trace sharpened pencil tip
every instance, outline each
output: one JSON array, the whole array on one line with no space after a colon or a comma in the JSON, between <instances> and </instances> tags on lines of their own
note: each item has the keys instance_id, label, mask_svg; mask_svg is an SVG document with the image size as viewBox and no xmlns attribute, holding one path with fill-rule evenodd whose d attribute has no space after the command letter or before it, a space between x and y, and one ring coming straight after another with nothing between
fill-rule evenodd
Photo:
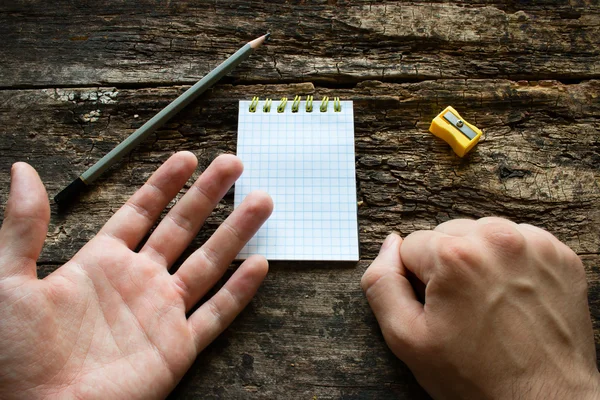
<instances>
[{"instance_id":1,"label":"sharpened pencil tip","mask_svg":"<svg viewBox=\"0 0 600 400\"><path fill-rule=\"evenodd\" d=\"M249 42L250 46L254 49L258 48L261 45L266 41L268 41L270 37L271 33L270 32L266 32L268 33L260 37Z\"/></svg>"}]
</instances>

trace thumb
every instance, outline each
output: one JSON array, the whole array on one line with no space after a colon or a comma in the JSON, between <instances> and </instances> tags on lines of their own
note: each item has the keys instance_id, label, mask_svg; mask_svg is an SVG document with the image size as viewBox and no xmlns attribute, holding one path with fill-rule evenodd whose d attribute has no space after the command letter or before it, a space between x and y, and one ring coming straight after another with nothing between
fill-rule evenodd
<instances>
[{"instance_id":1,"label":"thumb","mask_svg":"<svg viewBox=\"0 0 600 400\"><path fill-rule=\"evenodd\" d=\"M17 274L30 274L36 277L36 261L42 249L46 237L50 216L50 208L46 191L35 169L23 162L13 164L11 171L11 182L10 193L6 207L4 221L0 230L0 277L5 277Z\"/></svg>"},{"instance_id":2,"label":"thumb","mask_svg":"<svg viewBox=\"0 0 600 400\"><path fill-rule=\"evenodd\" d=\"M423 336L424 331L423 306L418 300L414 291L406 276L406 270L402 264L400 256L400 248L403 240L396 234L392 233L387 237L382 246L379 254L363 275L361 282L361 286L378 321L387 344L396 355L403 359L417 339Z\"/></svg>"}]
</instances>

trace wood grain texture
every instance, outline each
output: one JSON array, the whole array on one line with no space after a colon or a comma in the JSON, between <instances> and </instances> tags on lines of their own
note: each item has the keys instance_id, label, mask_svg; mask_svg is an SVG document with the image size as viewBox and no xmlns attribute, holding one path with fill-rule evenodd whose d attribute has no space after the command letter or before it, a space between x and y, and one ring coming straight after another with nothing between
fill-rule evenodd
<instances>
[{"instance_id":1,"label":"wood grain texture","mask_svg":"<svg viewBox=\"0 0 600 400\"><path fill-rule=\"evenodd\" d=\"M451 218L498 215L544 227L571 246L584 260L590 285L589 296L597 347L600 343L600 68L599 40L600 10L596 2L523 2L461 1L451 4L440 2L319 2L304 4L229 1L207 2L93 2L58 6L24 0L0 6L0 147L0 203L7 201L10 164L21 159L36 167L52 196L243 43L270 28L276 38L222 83L197 100L106 174L66 213L53 206L47 242L40 259L40 276L45 276L70 258L169 155L178 150L192 150L200 160L199 174L219 153L236 151L237 101L253 96L334 95L354 101L361 263L353 264L273 263L267 280L249 307L217 341L203 352L171 397L175 398L254 399L416 399L427 398L404 365L388 351L359 285L360 277L378 251L381 241L392 229L404 235L418 229L429 229ZM431 119L447 105L453 105L466 119L484 130L484 136L470 156L459 160L447 145L427 132ZM232 191L219 205L187 253L201 245L232 210Z\"/></svg>"},{"instance_id":2,"label":"wood grain texture","mask_svg":"<svg viewBox=\"0 0 600 400\"><path fill-rule=\"evenodd\" d=\"M134 85L191 83L204 75L244 43L271 30L274 38L267 48L233 73L231 80L246 82L287 82L310 81L326 84L353 83L368 79L395 81L452 78L560 79L565 80L596 78L600 69L598 23L599 4L594 1L545 1L535 2L461 1L456 3L436 2L313 2L309 4L235 1L165 2L143 0L139 2L82 1L68 6L57 6L52 3L18 1L0 6L0 35L3 39L0 57L3 65L0 86L13 87L85 85Z\"/></svg>"}]
</instances>

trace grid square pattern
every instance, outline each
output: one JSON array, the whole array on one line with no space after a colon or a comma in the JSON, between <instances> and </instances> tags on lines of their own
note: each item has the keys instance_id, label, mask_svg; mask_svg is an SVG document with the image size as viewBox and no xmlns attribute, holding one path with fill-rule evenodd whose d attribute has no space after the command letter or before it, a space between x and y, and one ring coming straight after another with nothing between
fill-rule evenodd
<instances>
[{"instance_id":1,"label":"grid square pattern","mask_svg":"<svg viewBox=\"0 0 600 400\"><path fill-rule=\"evenodd\" d=\"M358 261L359 255L356 192L353 105L351 101L341 101L342 112L333 112L333 103L329 104L327 112L319 112L319 102L315 102L311 113L305 112L305 101L301 102L298 113L292 113L290 102L283 113L277 113L277 102L273 103L270 113L263 112L264 101L259 102L255 113L249 112L250 101L239 101L239 112L237 154L244 163L244 172L235 185L234 204L236 208L251 191L260 189L270 194L274 203L274 213L238 255L238 259L244 259L254 254L261 254L271 260L319 260Z\"/></svg>"}]
</instances>

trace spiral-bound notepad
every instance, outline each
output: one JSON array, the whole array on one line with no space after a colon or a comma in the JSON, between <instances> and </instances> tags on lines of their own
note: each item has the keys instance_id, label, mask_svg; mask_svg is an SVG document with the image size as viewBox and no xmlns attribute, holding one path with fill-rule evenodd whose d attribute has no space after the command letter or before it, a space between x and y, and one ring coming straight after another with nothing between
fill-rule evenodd
<instances>
[{"instance_id":1,"label":"spiral-bound notepad","mask_svg":"<svg viewBox=\"0 0 600 400\"><path fill-rule=\"evenodd\" d=\"M235 185L235 208L251 191L259 189L270 193L274 203L274 211L269 219L238 255L239 260L254 254L261 254L271 260L347 260L354 261L359 259L356 193L353 106L351 101L335 102L329 102L325 111L321 111L320 106L325 103L315 101L311 112L307 111L306 101L273 102L267 111L264 101L239 101L239 113L237 155L244 162L244 172Z\"/></svg>"}]
</instances>

